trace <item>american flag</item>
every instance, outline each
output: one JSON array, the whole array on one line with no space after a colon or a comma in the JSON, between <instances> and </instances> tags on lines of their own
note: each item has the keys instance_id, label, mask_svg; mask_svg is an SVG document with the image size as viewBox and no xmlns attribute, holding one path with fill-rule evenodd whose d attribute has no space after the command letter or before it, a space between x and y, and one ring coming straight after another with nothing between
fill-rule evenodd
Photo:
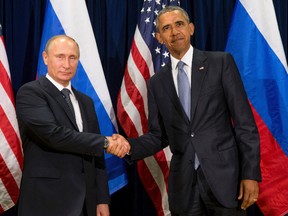
<instances>
[{"instance_id":1,"label":"american flag","mask_svg":"<svg viewBox=\"0 0 288 216\"><path fill-rule=\"evenodd\" d=\"M4 44L4 39L2 33L2 28L0 23L0 96L0 142L0 213L2 213L15 205L18 199L19 193L20 183L22 175L23 154L21 146L21 142L18 125L16 117L15 108L14 98L11 84L11 80L8 62Z\"/></svg>"},{"instance_id":2,"label":"american flag","mask_svg":"<svg viewBox=\"0 0 288 216\"><path fill-rule=\"evenodd\" d=\"M144 0L143 5L136 29L124 75L118 99L117 108L117 116L122 127L128 137L137 137L148 132L147 90L146 81L170 60L170 56L166 47L158 42L155 37L156 31L155 19L161 9L169 5L179 5L179 1L175 0ZM167 148L155 155L138 162L138 172L143 184L151 198L155 206L158 216L170 215L168 203L167 187L168 183L169 168L171 156L171 151Z\"/></svg>"}]
</instances>

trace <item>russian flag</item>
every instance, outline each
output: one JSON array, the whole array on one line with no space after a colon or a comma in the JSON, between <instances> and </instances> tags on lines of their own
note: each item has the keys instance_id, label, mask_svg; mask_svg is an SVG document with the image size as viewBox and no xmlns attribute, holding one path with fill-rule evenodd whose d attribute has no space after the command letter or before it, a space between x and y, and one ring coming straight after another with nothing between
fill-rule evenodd
<instances>
[{"instance_id":1,"label":"russian flag","mask_svg":"<svg viewBox=\"0 0 288 216\"><path fill-rule=\"evenodd\" d=\"M95 38L93 32L86 5L85 0L47 0L46 10L39 55L38 64L38 76L45 75L47 72L47 68L42 59L42 53L45 49L46 42L54 35L65 34L75 39L79 45L80 49L80 58L76 74L72 81L72 85L78 90L90 96L94 101L101 132L104 135L112 135L113 133L117 133L118 129L116 119L111 100L100 59ZM110 195L127 184L127 177L125 163L122 159L106 153L106 165L109 179L109 183Z\"/></svg>"},{"instance_id":2,"label":"russian flag","mask_svg":"<svg viewBox=\"0 0 288 216\"><path fill-rule=\"evenodd\" d=\"M265 216L281 216L288 213L288 109L288 74L286 58L282 44L272 0L237 0L236 3L227 43L226 51L231 52L234 57L239 70L254 113L254 116L259 130L261 146L261 163L262 181L259 185L260 189L259 198L257 203Z\"/></svg>"}]
</instances>

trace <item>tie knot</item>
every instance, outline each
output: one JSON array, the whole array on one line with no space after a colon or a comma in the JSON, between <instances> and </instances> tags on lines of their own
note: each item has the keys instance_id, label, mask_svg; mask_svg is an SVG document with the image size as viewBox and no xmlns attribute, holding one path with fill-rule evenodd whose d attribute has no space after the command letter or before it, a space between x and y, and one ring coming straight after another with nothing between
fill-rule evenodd
<instances>
[{"instance_id":1,"label":"tie knot","mask_svg":"<svg viewBox=\"0 0 288 216\"><path fill-rule=\"evenodd\" d=\"M178 65L178 70L183 70L185 63L181 61L179 61L177 65Z\"/></svg>"},{"instance_id":2,"label":"tie knot","mask_svg":"<svg viewBox=\"0 0 288 216\"><path fill-rule=\"evenodd\" d=\"M71 93L69 89L65 88L64 87L61 91L64 96L67 97L68 97L70 93Z\"/></svg>"}]
</instances>

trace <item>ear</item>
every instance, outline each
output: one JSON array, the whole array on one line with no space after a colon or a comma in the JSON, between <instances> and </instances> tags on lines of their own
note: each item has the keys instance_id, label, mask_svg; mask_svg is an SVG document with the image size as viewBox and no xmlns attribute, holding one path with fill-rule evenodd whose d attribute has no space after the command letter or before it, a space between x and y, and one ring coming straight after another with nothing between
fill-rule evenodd
<instances>
[{"instance_id":1,"label":"ear","mask_svg":"<svg viewBox=\"0 0 288 216\"><path fill-rule=\"evenodd\" d=\"M195 35L194 34L195 27L194 27L193 23L189 23L190 33L191 36Z\"/></svg>"},{"instance_id":2,"label":"ear","mask_svg":"<svg viewBox=\"0 0 288 216\"><path fill-rule=\"evenodd\" d=\"M156 32L156 38L160 44L163 44L164 43L161 36L159 32Z\"/></svg>"},{"instance_id":3,"label":"ear","mask_svg":"<svg viewBox=\"0 0 288 216\"><path fill-rule=\"evenodd\" d=\"M43 51L42 53L42 57L45 64L45 65L49 64L47 63L48 61L48 56L46 52L47 51Z\"/></svg>"}]
</instances>

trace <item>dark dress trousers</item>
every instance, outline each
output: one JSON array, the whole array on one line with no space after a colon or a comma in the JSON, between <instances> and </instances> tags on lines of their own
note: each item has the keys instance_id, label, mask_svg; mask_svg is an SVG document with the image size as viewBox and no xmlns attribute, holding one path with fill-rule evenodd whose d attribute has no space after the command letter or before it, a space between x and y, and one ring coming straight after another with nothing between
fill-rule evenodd
<instances>
[{"instance_id":1,"label":"dark dress trousers","mask_svg":"<svg viewBox=\"0 0 288 216\"><path fill-rule=\"evenodd\" d=\"M40 79L26 84L19 89L16 99L16 110L19 123L24 152L24 165L23 174L20 191L20 198L18 208L18 216L79 216L83 210L84 203L87 210L88 216L95 216L96 212L96 205L100 203L109 203L109 198L108 184L104 158L103 148L104 138L100 134L97 117L92 99L72 88L79 105L83 122L83 132L79 132L75 119L73 115L61 93L46 77L42 76Z\"/></svg>"},{"instance_id":2,"label":"dark dress trousers","mask_svg":"<svg viewBox=\"0 0 288 216\"><path fill-rule=\"evenodd\" d=\"M168 187L168 195L170 210L176 214L180 214L188 210L192 194L195 176L194 163L194 156L196 151L204 175L215 197L224 207L233 208L238 206L237 199L240 179L246 179L261 180L260 167L259 135L239 73L231 54L220 52L207 52L194 49L192 69L191 90L191 109L190 122L182 107L176 92L171 70L171 63L167 65L152 77L148 83L149 133L135 139L129 139L132 147L131 161L135 161L151 155L169 145L173 155L171 160Z\"/></svg>"}]
</instances>

